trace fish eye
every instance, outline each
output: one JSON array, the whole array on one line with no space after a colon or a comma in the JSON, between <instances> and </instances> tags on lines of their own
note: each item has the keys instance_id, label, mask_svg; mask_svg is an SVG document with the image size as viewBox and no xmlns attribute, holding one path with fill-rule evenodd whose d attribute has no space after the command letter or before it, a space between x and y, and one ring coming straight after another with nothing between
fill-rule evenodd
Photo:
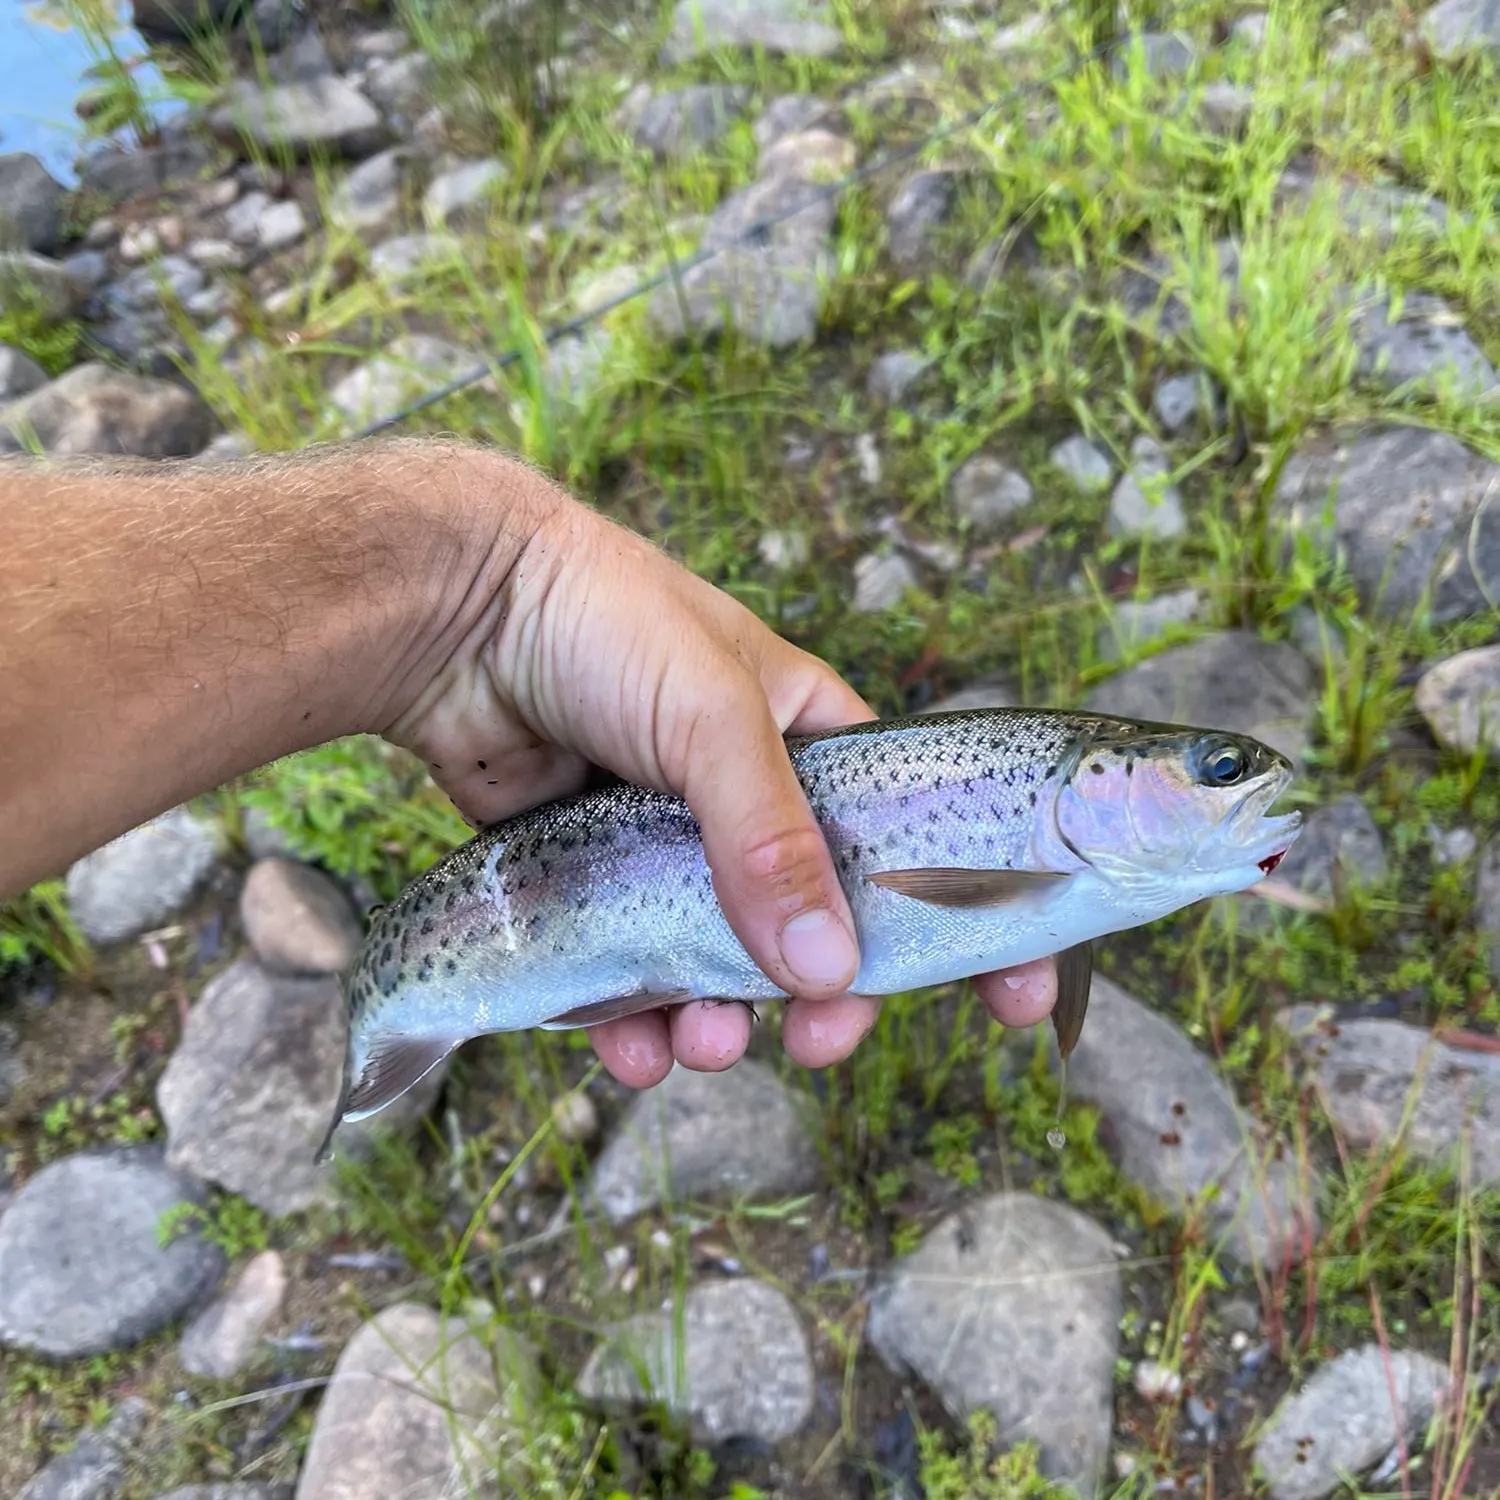
<instances>
[{"instance_id":1,"label":"fish eye","mask_svg":"<svg viewBox=\"0 0 1500 1500\"><path fill-rule=\"evenodd\" d=\"M1207 752L1202 763L1204 779L1213 785L1230 786L1242 779L1248 769L1248 757L1240 747L1232 743L1225 743L1214 747Z\"/></svg>"}]
</instances>

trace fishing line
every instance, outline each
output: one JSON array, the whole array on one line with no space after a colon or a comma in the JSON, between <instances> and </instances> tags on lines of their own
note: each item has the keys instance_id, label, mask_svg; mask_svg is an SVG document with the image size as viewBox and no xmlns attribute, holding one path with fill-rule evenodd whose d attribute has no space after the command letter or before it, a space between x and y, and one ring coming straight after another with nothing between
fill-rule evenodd
<instances>
[{"instance_id":1,"label":"fishing line","mask_svg":"<svg viewBox=\"0 0 1500 1500\"><path fill-rule=\"evenodd\" d=\"M974 128L989 115L1020 98L1076 76L1086 65L1099 60L1117 45L1112 38L1095 44L1069 64L1041 77L1019 84L911 143L888 150L830 183L816 188L793 206L753 222L738 233L710 248L702 248L682 261L674 257L668 266L603 303L547 329L540 339L545 347L583 331L611 313L729 251L764 238L770 230L820 203L838 198L860 182L920 154L944 140ZM527 346L517 344L498 356L446 382L356 430L350 437L357 440L387 429L522 360Z\"/></svg>"}]
</instances>

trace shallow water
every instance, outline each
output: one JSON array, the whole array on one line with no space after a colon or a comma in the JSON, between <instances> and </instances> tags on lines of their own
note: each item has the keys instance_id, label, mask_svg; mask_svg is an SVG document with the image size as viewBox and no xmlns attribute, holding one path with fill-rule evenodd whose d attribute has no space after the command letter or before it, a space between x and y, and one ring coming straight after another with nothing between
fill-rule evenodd
<instances>
[{"instance_id":1,"label":"shallow water","mask_svg":"<svg viewBox=\"0 0 1500 1500\"><path fill-rule=\"evenodd\" d=\"M70 186L77 179L71 166L82 145L81 128L73 107L88 84L84 74L98 59L88 40L62 22L53 10L33 0L0 0L0 153L26 151L37 155L59 180ZM121 17L114 43L122 58L136 57L147 51L143 40L127 23L128 8L123 2L117 11ZM143 68L135 76L148 93L160 85L155 69ZM159 119L166 111L159 108L152 111Z\"/></svg>"}]
</instances>

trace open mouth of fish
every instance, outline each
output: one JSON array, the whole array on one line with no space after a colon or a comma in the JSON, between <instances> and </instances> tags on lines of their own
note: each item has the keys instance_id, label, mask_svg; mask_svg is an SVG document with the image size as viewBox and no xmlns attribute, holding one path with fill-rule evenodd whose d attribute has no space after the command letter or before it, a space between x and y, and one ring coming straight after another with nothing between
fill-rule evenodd
<instances>
[{"instance_id":1,"label":"open mouth of fish","mask_svg":"<svg viewBox=\"0 0 1500 1500\"><path fill-rule=\"evenodd\" d=\"M1269 810L1293 780L1291 770L1285 770L1248 792L1231 816L1231 831L1246 844L1246 853L1253 859L1263 876L1269 876L1282 862L1301 827L1302 814L1296 811L1272 817Z\"/></svg>"}]
</instances>

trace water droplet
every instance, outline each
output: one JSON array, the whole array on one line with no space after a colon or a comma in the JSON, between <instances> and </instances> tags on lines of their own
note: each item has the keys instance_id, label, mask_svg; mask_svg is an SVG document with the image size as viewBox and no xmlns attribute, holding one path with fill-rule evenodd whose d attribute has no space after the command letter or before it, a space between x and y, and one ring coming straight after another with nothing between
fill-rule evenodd
<instances>
[{"instance_id":1,"label":"water droplet","mask_svg":"<svg viewBox=\"0 0 1500 1500\"><path fill-rule=\"evenodd\" d=\"M1066 1136L1061 1128L1054 1127L1047 1132L1046 1138L1050 1146L1055 1150L1060 1150L1066 1145Z\"/></svg>"}]
</instances>

